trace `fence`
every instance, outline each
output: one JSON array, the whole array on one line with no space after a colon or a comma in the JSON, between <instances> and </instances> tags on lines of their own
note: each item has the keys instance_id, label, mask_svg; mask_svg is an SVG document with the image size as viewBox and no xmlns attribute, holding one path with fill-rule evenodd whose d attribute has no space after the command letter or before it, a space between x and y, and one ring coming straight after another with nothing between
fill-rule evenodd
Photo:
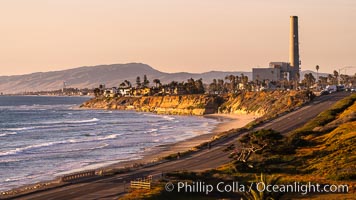
<instances>
[{"instance_id":1,"label":"fence","mask_svg":"<svg viewBox=\"0 0 356 200\"><path fill-rule=\"evenodd\" d=\"M135 189L151 189L152 176L148 176L147 178L142 179L140 178L130 182L130 188Z\"/></svg>"}]
</instances>

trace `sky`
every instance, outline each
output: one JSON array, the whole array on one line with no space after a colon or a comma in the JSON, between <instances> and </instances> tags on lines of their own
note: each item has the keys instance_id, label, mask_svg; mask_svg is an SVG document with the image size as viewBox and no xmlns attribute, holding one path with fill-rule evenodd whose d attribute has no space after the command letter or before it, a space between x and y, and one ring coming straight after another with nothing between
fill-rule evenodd
<instances>
[{"instance_id":1,"label":"sky","mask_svg":"<svg viewBox=\"0 0 356 200\"><path fill-rule=\"evenodd\" d=\"M289 61L289 17L296 14L299 18L300 57L302 70L315 70L316 65L320 66L319 72L331 73L335 69L340 69L342 73L356 73L355 68L341 69L346 66L356 66L356 0L350 0L223 0L0 0L0 75L13 75L44 71L52 71L84 66L91 66L105 64L138 62L145 63L163 72L204 72L213 70L226 71L252 71L252 67L267 67L270 61Z\"/></svg>"}]
</instances>

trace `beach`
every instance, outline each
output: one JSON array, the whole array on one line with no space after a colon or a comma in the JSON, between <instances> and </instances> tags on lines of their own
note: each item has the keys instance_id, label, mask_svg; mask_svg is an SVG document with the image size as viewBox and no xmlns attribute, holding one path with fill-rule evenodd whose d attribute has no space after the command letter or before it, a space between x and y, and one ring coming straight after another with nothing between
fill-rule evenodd
<instances>
[{"instance_id":1,"label":"beach","mask_svg":"<svg viewBox=\"0 0 356 200\"><path fill-rule=\"evenodd\" d=\"M200 135L186 140L171 144L166 145L162 145L156 146L146 150L143 154L143 158L141 159L118 163L108 166L107 170L108 169L119 168L132 166L134 164L142 164L154 162L158 161L167 156L180 152L185 152L189 150L194 150L195 147L199 145L210 141L217 135L229 130L234 129L241 128L245 126L260 116L258 116L251 114L209 114L203 116L206 118L211 118L219 121L220 123L216 125L212 132L205 134Z\"/></svg>"},{"instance_id":2,"label":"beach","mask_svg":"<svg viewBox=\"0 0 356 200\"><path fill-rule=\"evenodd\" d=\"M222 122L222 123L219 124L214 130L215 133L219 133L224 132L229 130L243 127L254 120L258 118L259 116L252 114L208 114L210 115L205 115L205 117L212 118Z\"/></svg>"}]
</instances>

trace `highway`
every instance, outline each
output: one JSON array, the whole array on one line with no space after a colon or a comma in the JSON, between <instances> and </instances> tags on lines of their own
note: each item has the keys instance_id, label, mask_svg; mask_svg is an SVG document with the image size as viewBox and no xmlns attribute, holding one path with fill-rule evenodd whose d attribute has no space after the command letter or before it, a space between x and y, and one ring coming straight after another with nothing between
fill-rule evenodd
<instances>
[{"instance_id":1,"label":"highway","mask_svg":"<svg viewBox=\"0 0 356 200\"><path fill-rule=\"evenodd\" d=\"M232 138L213 146L210 150L206 149L182 158L146 168L141 168L135 171L111 176L104 177L98 180L93 180L81 183L75 183L66 186L50 189L46 191L38 192L13 199L30 200L43 200L84 199L98 199L118 199L119 196L125 193L125 186L126 188L131 180L150 175L160 175L163 173L180 170L195 170L195 171L215 168L230 161L228 157L228 153L221 151L227 146L235 142L237 138ZM339 92L315 98L313 101L302 107L294 111L275 119L256 128L256 129L269 128L273 129L285 134L301 126L316 116L321 112L327 109L337 101L349 95L349 93Z\"/></svg>"}]
</instances>

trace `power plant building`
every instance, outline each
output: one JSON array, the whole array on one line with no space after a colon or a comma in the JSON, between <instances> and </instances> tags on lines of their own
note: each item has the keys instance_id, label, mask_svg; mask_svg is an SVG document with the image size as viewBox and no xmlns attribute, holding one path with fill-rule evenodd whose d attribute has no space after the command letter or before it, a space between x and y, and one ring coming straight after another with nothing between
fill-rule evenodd
<instances>
[{"instance_id":1,"label":"power plant building","mask_svg":"<svg viewBox=\"0 0 356 200\"><path fill-rule=\"evenodd\" d=\"M252 75L253 73L253 80L264 81L262 80L276 81L280 80L281 75L280 74L280 70L277 68L253 68Z\"/></svg>"},{"instance_id":2,"label":"power plant building","mask_svg":"<svg viewBox=\"0 0 356 200\"><path fill-rule=\"evenodd\" d=\"M272 62L269 64L269 68L253 68L253 80L256 81L256 80L261 81L265 80L272 81L278 81L286 79L291 81L295 80L299 81L300 66L299 51L299 46L298 23L298 16L290 16L290 34L289 57L289 62Z\"/></svg>"}]
</instances>

